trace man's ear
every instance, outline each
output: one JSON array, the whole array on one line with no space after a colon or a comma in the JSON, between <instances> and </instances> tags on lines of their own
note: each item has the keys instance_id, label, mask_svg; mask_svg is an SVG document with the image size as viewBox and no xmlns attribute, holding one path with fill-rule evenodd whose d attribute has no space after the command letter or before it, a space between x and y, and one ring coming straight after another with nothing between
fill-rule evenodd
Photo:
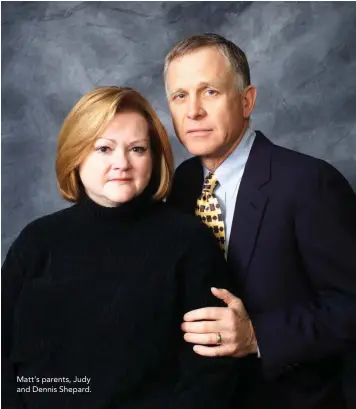
<instances>
[{"instance_id":1,"label":"man's ear","mask_svg":"<svg viewBox=\"0 0 356 409\"><path fill-rule=\"evenodd\" d=\"M257 90L255 86L250 85L244 89L241 95L242 97L242 101L243 115L245 119L248 119L251 115L254 108L257 94Z\"/></svg>"}]
</instances>

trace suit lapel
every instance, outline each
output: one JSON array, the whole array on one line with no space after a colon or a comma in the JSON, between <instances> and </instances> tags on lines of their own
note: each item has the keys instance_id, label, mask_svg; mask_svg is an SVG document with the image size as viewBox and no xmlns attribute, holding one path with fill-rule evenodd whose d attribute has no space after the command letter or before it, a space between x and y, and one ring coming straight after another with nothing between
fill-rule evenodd
<instances>
[{"instance_id":1,"label":"suit lapel","mask_svg":"<svg viewBox=\"0 0 356 409\"><path fill-rule=\"evenodd\" d=\"M236 202L229 244L228 255L228 265L237 273L239 280L245 278L256 241L259 229L268 200L267 195L260 189L270 180L271 154L273 145L261 132L257 131L255 140L251 149L239 189Z\"/></svg>"}]
</instances>

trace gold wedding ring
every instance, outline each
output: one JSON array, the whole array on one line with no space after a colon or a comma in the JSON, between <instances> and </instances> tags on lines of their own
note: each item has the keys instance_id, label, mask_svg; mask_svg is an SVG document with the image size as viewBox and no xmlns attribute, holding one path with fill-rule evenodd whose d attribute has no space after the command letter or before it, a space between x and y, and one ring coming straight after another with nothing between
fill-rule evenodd
<instances>
[{"instance_id":1,"label":"gold wedding ring","mask_svg":"<svg viewBox=\"0 0 356 409\"><path fill-rule=\"evenodd\" d=\"M217 345L221 345L222 343L222 337L220 332L218 332L217 334L216 332L217 339L216 343Z\"/></svg>"}]
</instances>

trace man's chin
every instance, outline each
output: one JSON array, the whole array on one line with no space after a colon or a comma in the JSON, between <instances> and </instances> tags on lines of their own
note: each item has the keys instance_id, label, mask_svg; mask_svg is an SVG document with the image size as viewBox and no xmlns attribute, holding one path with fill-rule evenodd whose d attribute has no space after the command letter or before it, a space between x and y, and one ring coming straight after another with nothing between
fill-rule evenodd
<instances>
[{"instance_id":1,"label":"man's chin","mask_svg":"<svg viewBox=\"0 0 356 409\"><path fill-rule=\"evenodd\" d=\"M193 155L195 156L208 157L214 154L215 150L211 148L209 150L207 146L201 146L203 145L198 146L196 145L192 146L186 145L186 149Z\"/></svg>"}]
</instances>

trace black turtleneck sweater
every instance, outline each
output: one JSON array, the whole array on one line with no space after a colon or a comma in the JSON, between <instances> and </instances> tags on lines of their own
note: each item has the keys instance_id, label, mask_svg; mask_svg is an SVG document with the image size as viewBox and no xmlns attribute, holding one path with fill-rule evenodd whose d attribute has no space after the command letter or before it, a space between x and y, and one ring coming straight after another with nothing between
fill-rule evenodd
<instances>
[{"instance_id":1,"label":"black turtleneck sweater","mask_svg":"<svg viewBox=\"0 0 356 409\"><path fill-rule=\"evenodd\" d=\"M20 234L11 247L3 266L2 287L2 337L3 363L2 408L51 409L199 409L226 409L236 381L236 360L225 358L204 358L194 353L192 345L184 341L180 326L184 312L206 306L220 305L210 292L210 286L227 287L227 272L223 255L209 230L193 216L180 214L163 203L152 203L143 195L117 208L103 208L87 198L83 202L30 223ZM85 378L83 383L74 383L75 378Z\"/></svg>"}]
</instances>

